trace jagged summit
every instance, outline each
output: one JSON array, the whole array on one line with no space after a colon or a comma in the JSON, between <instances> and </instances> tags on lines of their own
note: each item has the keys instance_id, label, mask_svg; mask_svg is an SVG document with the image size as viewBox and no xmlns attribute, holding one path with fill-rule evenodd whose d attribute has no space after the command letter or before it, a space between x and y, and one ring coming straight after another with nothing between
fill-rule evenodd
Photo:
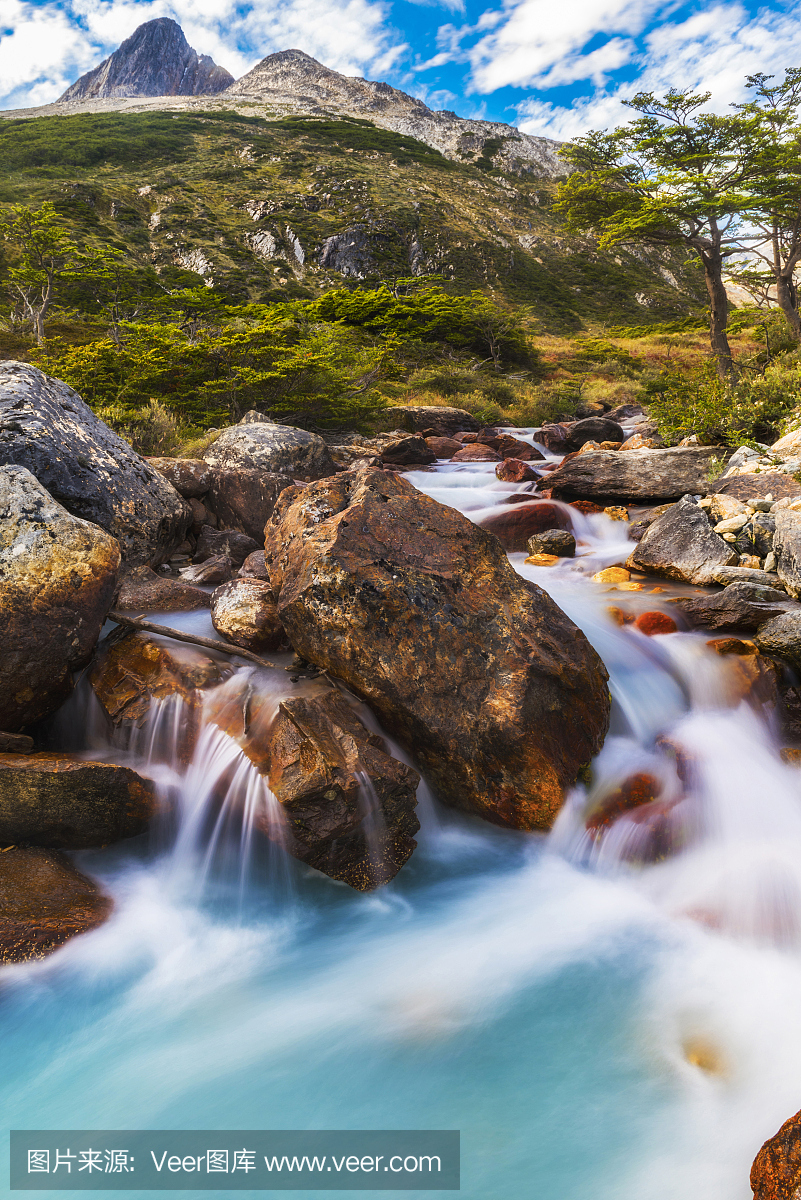
<instances>
[{"instance_id":1,"label":"jagged summit","mask_svg":"<svg viewBox=\"0 0 801 1200\"><path fill-rule=\"evenodd\" d=\"M233 81L233 76L206 55L199 55L188 44L180 26L173 19L161 18L140 25L120 47L97 67L83 75L60 98L60 102L85 100L95 98L151 96L185 96L217 94L225 90Z\"/></svg>"},{"instance_id":2,"label":"jagged summit","mask_svg":"<svg viewBox=\"0 0 801 1200\"><path fill-rule=\"evenodd\" d=\"M528 136L509 124L459 118L454 112L430 110L422 101L387 84L343 75L325 66L301 50L289 49L268 56L226 90L225 96L248 96L280 108L292 108L303 111L361 116L396 132L412 136L437 149L449 158L468 160L485 154L489 142L493 158L509 170L538 170L547 175L558 174L566 169L557 159L559 143L545 138Z\"/></svg>"}]
</instances>

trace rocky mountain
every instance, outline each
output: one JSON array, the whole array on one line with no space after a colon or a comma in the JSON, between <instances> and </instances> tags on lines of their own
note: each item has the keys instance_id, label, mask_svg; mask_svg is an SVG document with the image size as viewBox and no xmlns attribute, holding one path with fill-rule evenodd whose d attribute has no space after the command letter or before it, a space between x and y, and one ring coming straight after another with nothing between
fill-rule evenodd
<instances>
[{"instance_id":1,"label":"rocky mountain","mask_svg":"<svg viewBox=\"0 0 801 1200\"><path fill-rule=\"evenodd\" d=\"M528 136L509 124L460 118L453 111L433 111L421 101L385 83L345 76L328 68L300 50L290 49L266 57L249 72L227 89L226 96L249 98L280 109L320 114L325 113L366 118L380 126L414 138L441 152L446 158L469 162L484 159L501 169L518 174L531 171L551 178L565 171L557 156L560 143L546 138Z\"/></svg>"},{"instance_id":2,"label":"rocky mountain","mask_svg":"<svg viewBox=\"0 0 801 1200\"><path fill-rule=\"evenodd\" d=\"M82 76L60 97L60 103L112 97L213 95L222 92L234 81L232 75L206 55L199 55L189 45L180 26L173 19L161 18L143 24L110 56L99 65Z\"/></svg>"}]
</instances>

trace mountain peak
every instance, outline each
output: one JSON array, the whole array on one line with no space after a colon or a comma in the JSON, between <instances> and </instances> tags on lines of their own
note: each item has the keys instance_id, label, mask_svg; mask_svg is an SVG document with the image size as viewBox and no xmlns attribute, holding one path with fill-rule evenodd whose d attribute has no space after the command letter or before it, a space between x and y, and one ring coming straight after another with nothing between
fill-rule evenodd
<instances>
[{"instance_id":1,"label":"mountain peak","mask_svg":"<svg viewBox=\"0 0 801 1200\"><path fill-rule=\"evenodd\" d=\"M61 102L110 97L216 94L226 89L233 81L233 76L206 55L199 55L188 44L180 26L171 18L158 18L140 25L120 46L114 53L75 82L60 98Z\"/></svg>"}]
</instances>

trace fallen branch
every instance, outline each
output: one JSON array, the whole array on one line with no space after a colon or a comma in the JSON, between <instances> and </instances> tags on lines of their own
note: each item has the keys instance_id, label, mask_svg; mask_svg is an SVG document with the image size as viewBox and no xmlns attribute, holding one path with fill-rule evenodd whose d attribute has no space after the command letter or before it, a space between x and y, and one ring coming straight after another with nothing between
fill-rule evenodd
<instances>
[{"instance_id":1,"label":"fallen branch","mask_svg":"<svg viewBox=\"0 0 801 1200\"><path fill-rule=\"evenodd\" d=\"M118 624L202 647L245 659L261 667L279 670L278 664L262 658L252 652L218 640L190 634L142 619L129 617L115 611L110 611L107 618Z\"/></svg>"}]
</instances>

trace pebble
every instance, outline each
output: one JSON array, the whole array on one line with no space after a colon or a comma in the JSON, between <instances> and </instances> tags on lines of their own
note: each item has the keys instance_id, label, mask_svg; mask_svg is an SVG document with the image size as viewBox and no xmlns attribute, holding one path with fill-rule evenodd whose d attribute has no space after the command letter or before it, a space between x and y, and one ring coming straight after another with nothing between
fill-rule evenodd
<instances>
[{"instance_id":1,"label":"pebble","mask_svg":"<svg viewBox=\"0 0 801 1200\"><path fill-rule=\"evenodd\" d=\"M619 583L628 582L631 577L630 572L624 568L620 567L611 567L602 570L594 574L591 579L595 582L604 583Z\"/></svg>"},{"instance_id":2,"label":"pebble","mask_svg":"<svg viewBox=\"0 0 801 1200\"><path fill-rule=\"evenodd\" d=\"M556 555L543 553L537 553L528 556L525 560L526 563L538 566L551 566L561 561L560 557Z\"/></svg>"}]
</instances>

